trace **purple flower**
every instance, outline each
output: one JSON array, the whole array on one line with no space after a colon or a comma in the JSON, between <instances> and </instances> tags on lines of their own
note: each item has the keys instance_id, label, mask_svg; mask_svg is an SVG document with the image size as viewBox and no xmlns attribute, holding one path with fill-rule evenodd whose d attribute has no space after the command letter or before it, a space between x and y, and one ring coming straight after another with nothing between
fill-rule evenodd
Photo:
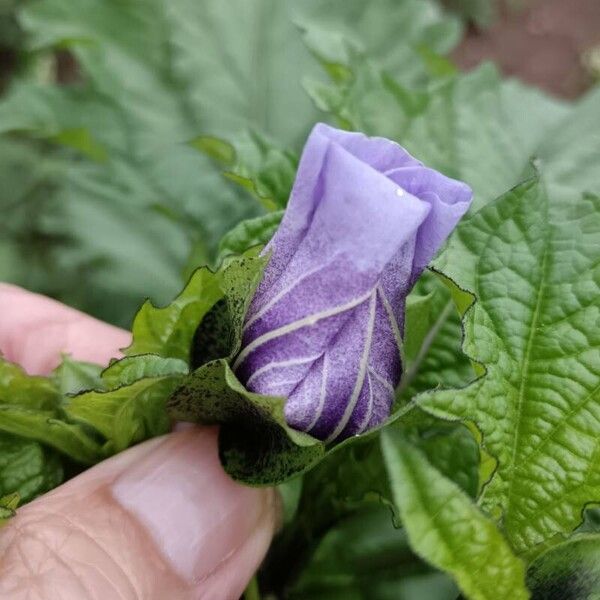
<instances>
[{"instance_id":1,"label":"purple flower","mask_svg":"<svg viewBox=\"0 0 600 600\"><path fill-rule=\"evenodd\" d=\"M266 395L286 397L285 416L289 425L328 442L366 431L387 419L402 370L400 348L404 322L405 299L417 278L468 208L473 194L468 186L424 166L397 144L382 138L371 138L318 124L313 130L305 146L288 207L281 224L265 251L272 255L246 318L241 351L234 364L235 372L248 389Z\"/></svg>"}]
</instances>

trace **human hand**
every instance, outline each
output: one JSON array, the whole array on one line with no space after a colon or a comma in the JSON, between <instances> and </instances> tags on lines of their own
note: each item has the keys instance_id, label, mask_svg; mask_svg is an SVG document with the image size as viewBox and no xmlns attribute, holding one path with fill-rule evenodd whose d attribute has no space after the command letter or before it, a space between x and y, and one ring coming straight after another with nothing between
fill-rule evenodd
<instances>
[{"instance_id":1,"label":"human hand","mask_svg":"<svg viewBox=\"0 0 600 600\"><path fill-rule=\"evenodd\" d=\"M277 510L274 490L244 487L231 480L220 467L215 429L193 427L138 445L94 467L20 509L0 532L0 598L8 600L32 599L49 600L157 600L238 599L265 554L276 526ZM75 359L105 364L130 342L130 334L48 299L8 285L0 285L0 352L9 360L20 364L31 374L47 374L59 363L61 351L70 353Z\"/></svg>"}]
</instances>

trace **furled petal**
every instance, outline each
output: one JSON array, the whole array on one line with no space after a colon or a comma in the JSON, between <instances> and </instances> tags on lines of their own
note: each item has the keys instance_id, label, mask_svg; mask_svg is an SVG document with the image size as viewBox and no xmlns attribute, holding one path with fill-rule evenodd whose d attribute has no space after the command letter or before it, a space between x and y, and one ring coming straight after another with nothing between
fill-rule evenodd
<instances>
[{"instance_id":1,"label":"furled petal","mask_svg":"<svg viewBox=\"0 0 600 600\"><path fill-rule=\"evenodd\" d=\"M244 329L242 349L233 366L246 387L261 394L287 396L286 419L291 426L328 441L359 433L379 424L388 416L394 391L401 375L400 348L406 297L415 280L469 206L471 195L469 187L423 166L398 145L388 140L340 131L321 124L315 127L304 149L289 205L278 231L265 250L272 256L248 313Z\"/></svg>"}]
</instances>

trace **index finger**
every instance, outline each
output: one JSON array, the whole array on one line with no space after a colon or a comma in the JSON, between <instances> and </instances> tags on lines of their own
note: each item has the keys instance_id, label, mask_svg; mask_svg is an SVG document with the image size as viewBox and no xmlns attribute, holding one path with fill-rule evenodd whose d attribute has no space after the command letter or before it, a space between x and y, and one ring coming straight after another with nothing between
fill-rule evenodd
<instances>
[{"instance_id":1,"label":"index finger","mask_svg":"<svg viewBox=\"0 0 600 600\"><path fill-rule=\"evenodd\" d=\"M20 364L28 373L41 375L48 373L59 364L62 353L68 353L78 360L102 364L107 364L111 357L120 357L120 350L131 342L131 333L103 322L49 298L32 293L12 285L0 283L0 352L7 360Z\"/></svg>"}]
</instances>

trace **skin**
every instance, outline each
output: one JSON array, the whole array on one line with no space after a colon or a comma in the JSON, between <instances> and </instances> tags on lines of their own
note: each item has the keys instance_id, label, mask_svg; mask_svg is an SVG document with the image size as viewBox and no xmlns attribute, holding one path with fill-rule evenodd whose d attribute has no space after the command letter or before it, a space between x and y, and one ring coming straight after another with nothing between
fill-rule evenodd
<instances>
[{"instance_id":1,"label":"skin","mask_svg":"<svg viewBox=\"0 0 600 600\"><path fill-rule=\"evenodd\" d=\"M273 490L243 487L229 479L219 465L215 429L190 426L137 446L94 467L46 495L19 509L16 517L0 530L0 598L11 600L157 600L238 599L265 555L278 521L277 499ZM130 342L130 334L51 300L8 285L0 284L0 352L9 360L20 364L31 374L47 374L59 363L61 353L69 353L76 359L105 364Z\"/></svg>"}]
</instances>

